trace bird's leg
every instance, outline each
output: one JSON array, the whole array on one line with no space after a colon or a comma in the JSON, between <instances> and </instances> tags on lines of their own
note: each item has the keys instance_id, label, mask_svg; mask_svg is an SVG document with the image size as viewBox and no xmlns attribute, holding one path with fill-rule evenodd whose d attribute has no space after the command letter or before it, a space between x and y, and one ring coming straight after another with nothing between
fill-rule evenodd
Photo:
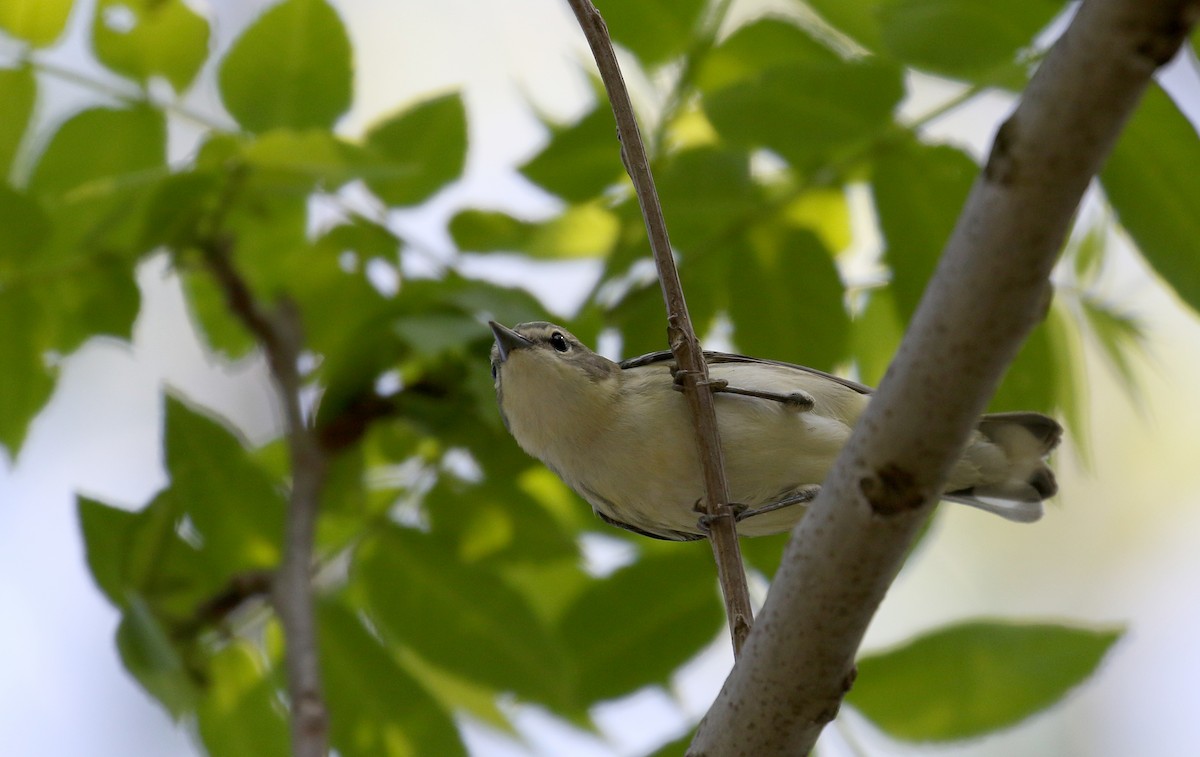
<instances>
[{"instance_id":1,"label":"bird's leg","mask_svg":"<svg viewBox=\"0 0 1200 757\"><path fill-rule=\"evenodd\" d=\"M799 489L793 494L771 503L754 508L746 508L743 504L735 514L735 520L739 522L758 515L779 510L796 505L805 505L813 501L820 491L820 485L810 485Z\"/></svg>"},{"instance_id":2,"label":"bird's leg","mask_svg":"<svg viewBox=\"0 0 1200 757\"><path fill-rule=\"evenodd\" d=\"M728 381L723 379L711 379L706 383L714 393L721 392L752 397L778 402L798 412L804 412L813 409L816 400L808 393L800 390L788 393L781 393L741 388L730 386ZM672 373L674 380L674 387L678 392L683 390L683 377L686 371L673 366Z\"/></svg>"},{"instance_id":3,"label":"bird's leg","mask_svg":"<svg viewBox=\"0 0 1200 757\"><path fill-rule=\"evenodd\" d=\"M820 486L814 484L797 489L793 494L771 503L753 508L741 503L729 503L735 522L740 522L755 516L779 510L796 505L806 505L814 500L820 490ZM693 508L700 515L698 525L701 531L706 534L710 531L711 524L714 518L707 513L702 500L697 500Z\"/></svg>"}]
</instances>

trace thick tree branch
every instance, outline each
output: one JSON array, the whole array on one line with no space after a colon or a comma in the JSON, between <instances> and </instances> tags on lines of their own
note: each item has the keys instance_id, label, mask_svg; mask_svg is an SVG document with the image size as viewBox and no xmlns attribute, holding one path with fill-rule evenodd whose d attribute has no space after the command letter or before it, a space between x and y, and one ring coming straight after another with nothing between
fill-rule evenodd
<instances>
[{"instance_id":1,"label":"thick tree branch","mask_svg":"<svg viewBox=\"0 0 1200 757\"><path fill-rule=\"evenodd\" d=\"M287 678L291 707L292 747L295 757L325 757L328 752L328 717L322 693L317 646L315 613L311 582L313 549L320 496L326 477L328 457L315 431L306 422L300 399L302 384L298 363L302 343L299 314L285 300L272 312L264 311L231 260L232 243L223 236L206 245L203 251L208 269L224 293L231 312L247 327L263 349L283 408L292 473L291 497L285 524L282 562L274 578L272 598L285 634Z\"/></svg>"},{"instance_id":2,"label":"thick tree branch","mask_svg":"<svg viewBox=\"0 0 1200 757\"><path fill-rule=\"evenodd\" d=\"M649 161L632 106L604 21L590 0L568 0L584 32L596 61L614 112L622 159L634 185L646 226L668 314L668 340L676 362L682 373L684 390L696 430L696 439L704 477L710 538L726 608L735 654L739 654L752 622L752 613L733 512L730 506L714 403L702 350L692 325L672 253L664 217L649 166Z\"/></svg>"},{"instance_id":3,"label":"thick tree branch","mask_svg":"<svg viewBox=\"0 0 1200 757\"><path fill-rule=\"evenodd\" d=\"M1197 0L1087 0L1034 76L1013 115L1000 127L988 162L978 178L896 358L814 505L796 529L753 634L693 741L689 755L797 755L809 752L824 725L834 716L854 676L854 656L869 623L942 486L950 466L1018 348L1046 310L1051 292L1048 278L1083 192L1101 165L1156 69L1173 57L1200 12Z\"/></svg>"}]
</instances>

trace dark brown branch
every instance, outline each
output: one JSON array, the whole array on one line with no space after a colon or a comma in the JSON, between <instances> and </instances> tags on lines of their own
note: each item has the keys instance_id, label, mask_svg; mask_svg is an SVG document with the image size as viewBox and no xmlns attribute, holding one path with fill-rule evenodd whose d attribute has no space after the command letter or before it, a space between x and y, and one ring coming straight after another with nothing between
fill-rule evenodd
<instances>
[{"instance_id":1,"label":"dark brown branch","mask_svg":"<svg viewBox=\"0 0 1200 757\"><path fill-rule=\"evenodd\" d=\"M825 724L832 719L853 679L855 654L867 627L921 525L926 520L953 461L1023 340L1045 313L1051 290L1048 278L1080 200L1157 68L1174 55L1200 13L1197 0L1087 0L1032 79L1015 112L998 131L990 158L974 186L942 258L892 366L810 510L794 532L756 628L692 744L689 756L808 754Z\"/></svg>"},{"instance_id":2,"label":"dark brown branch","mask_svg":"<svg viewBox=\"0 0 1200 757\"><path fill-rule=\"evenodd\" d=\"M704 477L710 541L725 602L735 656L739 653L752 624L752 613L733 512L730 505L713 395L702 351L690 319L644 144L605 23L590 0L568 0L587 39L605 86L615 117L622 159L633 183L645 222L667 310L669 344L682 375L684 390L696 429L696 439Z\"/></svg>"},{"instance_id":3,"label":"dark brown branch","mask_svg":"<svg viewBox=\"0 0 1200 757\"><path fill-rule=\"evenodd\" d=\"M286 637L286 668L291 708L292 746L295 757L325 757L328 752L328 718L322 691L317 648L315 611L311 581L313 548L320 497L328 467L328 456L316 434L306 421L300 399L302 384L298 363L302 343L299 313L285 300L271 313L262 308L232 262L232 240L219 236L203 248L206 265L224 294L230 311L245 325L263 349L283 408L292 473L291 497L285 525L282 563L275 575L272 598Z\"/></svg>"}]
</instances>

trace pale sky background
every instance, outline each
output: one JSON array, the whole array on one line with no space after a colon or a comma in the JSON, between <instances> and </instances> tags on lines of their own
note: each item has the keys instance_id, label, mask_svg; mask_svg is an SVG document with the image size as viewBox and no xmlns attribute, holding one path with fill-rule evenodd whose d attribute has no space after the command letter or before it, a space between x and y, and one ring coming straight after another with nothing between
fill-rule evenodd
<instances>
[{"instance_id":1,"label":"pale sky background","mask_svg":"<svg viewBox=\"0 0 1200 757\"><path fill-rule=\"evenodd\" d=\"M1195 583L1200 574L1200 477L1195 438L1200 412L1200 326L1128 251L1119 253L1103 284L1112 297L1147 325L1147 359L1136 366L1143 388L1140 399L1129 398L1088 343L1086 382L1092 464L1085 468L1069 438L1056 459L1062 492L1036 526L1015 525L963 508L951 508L893 588L868 636L868 647L887 645L950 620L979 616L1055 619L1099 626L1126 624L1130 631L1093 680L1056 709L984 742L930 749L891 743L855 717L826 733L830 753L851 754L845 735L877 755L1200 755L1200 660L1195 641L1200 622ZM144 301L132 347L96 339L66 361L52 404L37 420L17 462L0 456L0 576L0 608L0 742L10 755L195 755L193 742L123 671L112 643L117 616L87 574L73 500L75 490L132 508L142 506L166 481L160 456L161 389L168 385L234 419L251 438L266 439L275 427L270 395L259 361L227 366L210 357L189 333L179 292L159 261L142 267ZM342 124L346 134L357 134L376 117L412 100L457 87L465 91L472 144L466 178L418 211L394 215L394 220L435 252L452 249L441 227L451 211L466 204L544 214L555 204L511 170L546 138L527 104L564 119L585 108L591 95L580 68L584 45L566 5L559 0L443 0L344 0L339 3L356 51L356 106ZM661 692L647 691L597 710L605 737L584 735L530 707L514 711L525 746L472 725L466 731L474 753L490 757L634 755L685 728L709 704L732 661L722 638L675 680L682 709ZM588 262L537 267L501 257L467 262L468 270L529 287L561 313L577 302L596 272ZM933 124L931 131L982 153L1011 102L996 96ZM225 46L266 3L211 0L218 45ZM55 61L74 67L90 66L82 54L91 2L79 2L69 38L54 51ZM96 98L86 91L60 84L51 86L40 116L47 125ZM1172 75L1171 88L1187 95L1190 116L1197 121L1195 68ZM219 115L216 93L203 89L189 97L189 108ZM173 154L184 155L196 136L185 128L172 128ZM942 84L917 81L924 96L944 97ZM648 83L634 81L635 90L652 103Z\"/></svg>"}]
</instances>

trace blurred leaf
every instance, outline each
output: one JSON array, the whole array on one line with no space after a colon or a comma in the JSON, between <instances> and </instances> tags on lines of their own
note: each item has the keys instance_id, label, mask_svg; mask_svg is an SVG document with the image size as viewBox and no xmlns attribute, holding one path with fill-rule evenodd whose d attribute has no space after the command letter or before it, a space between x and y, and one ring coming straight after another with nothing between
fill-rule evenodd
<instances>
[{"instance_id":1,"label":"blurred leaf","mask_svg":"<svg viewBox=\"0 0 1200 757\"><path fill-rule=\"evenodd\" d=\"M370 613L392 643L408 646L424 659L452 673L556 707L565 707L572 699L570 682L563 677L564 660L560 649L519 593L500 581L491 570L463 565L428 537L404 528L388 527L361 548L351 579L365 588Z\"/></svg>"},{"instance_id":2,"label":"blurred leaf","mask_svg":"<svg viewBox=\"0 0 1200 757\"><path fill-rule=\"evenodd\" d=\"M165 77L179 93L188 88L208 56L209 28L207 21L181 0L98 0L92 26L92 41L96 56L103 65L116 72L144 83L156 74Z\"/></svg>"},{"instance_id":3,"label":"blurred leaf","mask_svg":"<svg viewBox=\"0 0 1200 757\"><path fill-rule=\"evenodd\" d=\"M1008 368L997 391L988 407L990 412L1028 410L1052 414L1073 395L1073 374L1072 355L1069 345L1063 343L1064 315L1059 308L1051 308L1044 321L1033 330Z\"/></svg>"},{"instance_id":4,"label":"blurred leaf","mask_svg":"<svg viewBox=\"0 0 1200 757\"><path fill-rule=\"evenodd\" d=\"M853 241L850 209L844 188L839 186L830 188L814 188L803 192L780 211L780 220L790 225L809 230L818 236L825 247L834 252L839 252L849 247Z\"/></svg>"},{"instance_id":5,"label":"blurred leaf","mask_svg":"<svg viewBox=\"0 0 1200 757\"><path fill-rule=\"evenodd\" d=\"M232 116L247 130L259 132L278 127L305 128L329 128L350 106L352 95L352 71L351 48L347 33L336 11L324 0L285 0L266 11L235 41L220 65L219 80L221 99Z\"/></svg>"},{"instance_id":6,"label":"blurred leaf","mask_svg":"<svg viewBox=\"0 0 1200 757\"><path fill-rule=\"evenodd\" d=\"M711 95L704 107L718 132L733 143L769 148L799 168L809 168L814 162L829 163L850 147L876 136L892 125L892 113L904 94L903 72L900 67L880 59L870 58L854 61L814 61L773 67L754 80L734 84Z\"/></svg>"},{"instance_id":7,"label":"blurred leaf","mask_svg":"<svg viewBox=\"0 0 1200 757\"><path fill-rule=\"evenodd\" d=\"M64 29L73 4L72 0L0 0L0 28L36 47L45 47L56 41Z\"/></svg>"},{"instance_id":8,"label":"blurred leaf","mask_svg":"<svg viewBox=\"0 0 1200 757\"><path fill-rule=\"evenodd\" d=\"M596 0L595 4L603 16L613 39L637 55L643 64L650 66L663 63L685 51L692 42L699 18L706 5L705 0Z\"/></svg>"},{"instance_id":9,"label":"blurred leaf","mask_svg":"<svg viewBox=\"0 0 1200 757\"><path fill-rule=\"evenodd\" d=\"M607 105L600 104L576 123L570 126L553 128L549 142L541 151L519 168L523 175L546 190L572 203L581 203L591 199L622 179L625 175L620 156L620 147L616 134L614 118Z\"/></svg>"},{"instance_id":10,"label":"blurred leaf","mask_svg":"<svg viewBox=\"0 0 1200 757\"><path fill-rule=\"evenodd\" d=\"M332 601L325 601L318 608L321 649L320 658L330 714L331 742L342 757L416 757L420 755L467 755L452 717L394 659L347 608Z\"/></svg>"},{"instance_id":11,"label":"blurred leaf","mask_svg":"<svg viewBox=\"0 0 1200 757\"><path fill-rule=\"evenodd\" d=\"M0 365L5 366L0 372L0 395L5 399L0 404L0 442L7 447L10 457L15 459L25 438L29 424L49 398L53 387L53 382L46 369L44 353L47 347L44 325L38 317L38 307L28 289L0 291L0 323L4 324L6 334L0 341Z\"/></svg>"},{"instance_id":12,"label":"blurred leaf","mask_svg":"<svg viewBox=\"0 0 1200 757\"><path fill-rule=\"evenodd\" d=\"M204 553L228 575L250 569L274 567L280 560L285 503L278 486L248 459L244 446L231 432L215 421L199 414L178 400L168 398L165 427L166 465L172 480L164 495L173 498L187 514L202 540Z\"/></svg>"},{"instance_id":13,"label":"blurred leaf","mask_svg":"<svg viewBox=\"0 0 1200 757\"><path fill-rule=\"evenodd\" d=\"M125 569L126 551L131 532L138 518L136 514L77 495L77 499L81 530L83 535L88 566L96 583L114 606L123 607L127 600L125 593Z\"/></svg>"},{"instance_id":14,"label":"blurred leaf","mask_svg":"<svg viewBox=\"0 0 1200 757\"><path fill-rule=\"evenodd\" d=\"M568 609L561 623L561 634L578 667L578 683L585 701L591 702L620 696L650 683L665 682L671 673L711 642L721 627L722 613L716 590L710 553L704 544L673 545L671 551L645 555L641 560L587 586Z\"/></svg>"},{"instance_id":15,"label":"blurred leaf","mask_svg":"<svg viewBox=\"0 0 1200 757\"><path fill-rule=\"evenodd\" d=\"M805 30L790 22L776 18L764 18L740 27L703 59L697 77L697 84L703 93L709 94L740 81L754 79L772 68L794 64L835 62L839 59L829 48L818 42Z\"/></svg>"},{"instance_id":16,"label":"blurred leaf","mask_svg":"<svg viewBox=\"0 0 1200 757\"><path fill-rule=\"evenodd\" d=\"M851 322L851 351L854 357L860 380L869 386L878 386L901 341L906 325L898 315L892 290L888 288L876 288L866 294L867 303L861 314Z\"/></svg>"},{"instance_id":17,"label":"blurred leaf","mask_svg":"<svg viewBox=\"0 0 1200 757\"><path fill-rule=\"evenodd\" d=\"M1200 151L1196 151L1197 131L1158 85L1152 85L1120 137L1101 174L1103 187L1121 223L1131 236L1149 264L1193 311L1200 312L1200 256L1195 255L1195 243L1200 237Z\"/></svg>"},{"instance_id":18,"label":"blurred leaf","mask_svg":"<svg viewBox=\"0 0 1200 757\"><path fill-rule=\"evenodd\" d=\"M902 322L907 323L914 312L956 222L961 208L979 168L964 152L948 146L930 146L910 140L892 146L880 152L874 165L872 190L881 230L885 239L885 259L892 270L891 288Z\"/></svg>"},{"instance_id":19,"label":"blurred leaf","mask_svg":"<svg viewBox=\"0 0 1200 757\"><path fill-rule=\"evenodd\" d=\"M247 164L255 170L253 180L268 190L306 194L316 189L331 191L352 178L353 172L342 145L330 131L316 128L301 130L282 128L264 132L244 146L243 157Z\"/></svg>"},{"instance_id":20,"label":"blurred leaf","mask_svg":"<svg viewBox=\"0 0 1200 757\"><path fill-rule=\"evenodd\" d=\"M291 754L288 726L272 679L257 653L248 642L237 640L214 654L210 662L206 691L197 708L197 727L208 753L214 757L241 757L247 755L259 757L286 757Z\"/></svg>"},{"instance_id":21,"label":"blurred leaf","mask_svg":"<svg viewBox=\"0 0 1200 757\"><path fill-rule=\"evenodd\" d=\"M199 694L196 685L185 668L183 661L166 631L141 597L135 593L126 597L127 609L117 630L116 644L124 666L147 691L162 703L175 719L180 717L194 708Z\"/></svg>"},{"instance_id":22,"label":"blurred leaf","mask_svg":"<svg viewBox=\"0 0 1200 757\"><path fill-rule=\"evenodd\" d=\"M1101 269L1106 252L1107 234L1106 224L1096 223L1091 226L1080 240L1069 248L1070 257L1073 263L1074 276L1079 283L1085 286L1093 280Z\"/></svg>"},{"instance_id":23,"label":"blurred leaf","mask_svg":"<svg viewBox=\"0 0 1200 757\"><path fill-rule=\"evenodd\" d=\"M685 252L699 248L712 248L718 246L736 224L742 223L759 205L755 187L751 179L749 156L744 150L722 148L702 147L673 155L660 172L658 187L664 213L668 221L673 244ZM688 290L689 299L694 293Z\"/></svg>"},{"instance_id":24,"label":"blurred leaf","mask_svg":"<svg viewBox=\"0 0 1200 757\"><path fill-rule=\"evenodd\" d=\"M729 314L734 326L733 340L744 354L799 363L824 370L830 370L847 355L850 324L843 302L843 288L831 255L810 232L786 228L757 229L749 235L746 247L737 249L729 274L730 299Z\"/></svg>"},{"instance_id":25,"label":"blurred leaf","mask_svg":"<svg viewBox=\"0 0 1200 757\"><path fill-rule=\"evenodd\" d=\"M465 109L460 95L456 93L428 100L393 115L373 127L366 136L366 146L388 163L387 170L392 175L375 178L368 173L365 178L370 189L386 203L393 206L417 204L426 200L439 190L460 176L464 166L467 148L467 129Z\"/></svg>"},{"instance_id":26,"label":"blurred leaf","mask_svg":"<svg viewBox=\"0 0 1200 757\"><path fill-rule=\"evenodd\" d=\"M1015 59L1018 51L1032 45L1036 35L1063 9L1063 3L1055 0L1015 0L1000 5L969 0L892 0L875 4L881 25L883 42L890 52L908 65L931 72L971 81L990 82L999 78L1018 88L1025 78Z\"/></svg>"},{"instance_id":27,"label":"blurred leaf","mask_svg":"<svg viewBox=\"0 0 1200 757\"><path fill-rule=\"evenodd\" d=\"M166 128L163 114L149 107L138 106L124 109L94 108L77 113L60 126L38 161L30 180L30 191L35 195L48 197L59 203L77 201L85 197L113 194L122 184L149 170L162 167L165 162ZM71 190L75 190L72 197L63 197Z\"/></svg>"},{"instance_id":28,"label":"blurred leaf","mask_svg":"<svg viewBox=\"0 0 1200 757\"><path fill-rule=\"evenodd\" d=\"M948 741L974 737L1013 725L1033 714L1049 707L1095 672L1107 651L1122 636L1120 631L1099 631L1044 624L1020 625L976 620L935 631L891 651L865 657L858 662L858 678L846 701L895 738L917 741Z\"/></svg>"},{"instance_id":29,"label":"blurred leaf","mask_svg":"<svg viewBox=\"0 0 1200 757\"><path fill-rule=\"evenodd\" d=\"M13 69L0 69L0 113L6 114L0 121L0 179L5 179L9 176L14 158L29 125L37 95L37 83L32 71L27 67Z\"/></svg>"},{"instance_id":30,"label":"blurred leaf","mask_svg":"<svg viewBox=\"0 0 1200 757\"><path fill-rule=\"evenodd\" d=\"M1127 389L1135 388L1138 384L1136 372L1130 360L1132 355L1139 352L1145 338L1144 330L1141 325L1134 317L1117 311L1107 304L1090 297L1081 297L1080 302L1084 315L1090 328L1109 363L1118 374Z\"/></svg>"},{"instance_id":31,"label":"blurred leaf","mask_svg":"<svg viewBox=\"0 0 1200 757\"><path fill-rule=\"evenodd\" d=\"M683 736L664 745L648 755L646 757L680 757L684 755L694 736L694 732L690 731Z\"/></svg>"},{"instance_id":32,"label":"blurred leaf","mask_svg":"<svg viewBox=\"0 0 1200 757\"><path fill-rule=\"evenodd\" d=\"M850 2L843 0L802 0L803 4L815 10L832 26L868 50L874 52L879 52L883 50L882 32L880 22L880 7L886 0L857 0Z\"/></svg>"},{"instance_id":33,"label":"blurred leaf","mask_svg":"<svg viewBox=\"0 0 1200 757\"><path fill-rule=\"evenodd\" d=\"M596 201L582 205L573 205L545 222L526 222L502 212L471 209L463 209L451 219L449 230L458 248L467 251L513 251L550 259L604 256L615 246L619 229L619 220Z\"/></svg>"}]
</instances>

